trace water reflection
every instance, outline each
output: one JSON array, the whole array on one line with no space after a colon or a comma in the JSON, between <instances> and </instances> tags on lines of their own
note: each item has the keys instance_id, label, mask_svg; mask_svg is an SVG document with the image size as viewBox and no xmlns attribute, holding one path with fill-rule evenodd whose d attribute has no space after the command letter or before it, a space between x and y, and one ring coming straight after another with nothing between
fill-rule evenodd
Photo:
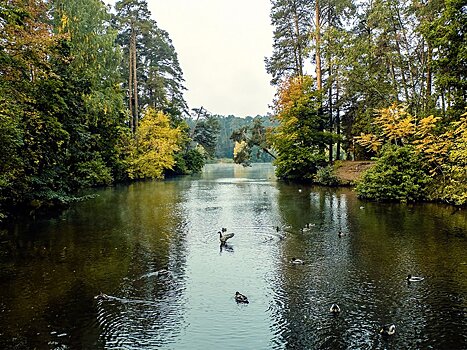
<instances>
[{"instance_id":1,"label":"water reflection","mask_svg":"<svg viewBox=\"0 0 467 350\"><path fill-rule=\"evenodd\" d=\"M288 348L361 348L376 349L390 346L398 349L427 348L445 349L466 347L466 334L457 327L465 324L465 311L466 281L462 261L465 257L465 237L457 234L458 241L445 250L441 247L438 226L441 216L444 230L458 232L465 224L465 216L460 215L453 221L447 220L452 213L450 209L432 205L408 206L367 203L360 206L354 196L343 191L332 192L313 188L299 192L292 186L285 186L279 197L282 219L295 232L286 246L288 256L293 254L302 256L311 263L298 269L285 264L279 278L276 298L286 303L278 303L277 313L282 325L281 337ZM428 283L417 286L408 286L405 279L408 273L420 273L435 281L438 274L446 284L446 262L447 258L455 270L454 275L464 282L456 287L457 293ZM388 322L397 322L397 336L388 343L376 334L379 326ZM343 311L337 319L326 317L326 311L333 302L338 302ZM440 335L448 324L456 331L451 331L451 339ZM437 252L427 250L427 240L435 244ZM309 222L317 224L305 232L302 226ZM459 297L459 290L463 290L464 304ZM439 263L427 266L434 257ZM443 299L447 296L455 299L457 303ZM290 207L291 197L295 197L295 203ZM436 301L436 308L432 308L431 301ZM344 235L339 236L339 230L343 231ZM434 215L427 217L431 210Z\"/></svg>"},{"instance_id":2,"label":"water reflection","mask_svg":"<svg viewBox=\"0 0 467 350\"><path fill-rule=\"evenodd\" d=\"M270 165L256 165L250 168L228 165L210 165L202 175L159 182L145 182L98 191L99 197L76 206L56 219L22 224L2 233L0 239L0 342L5 349L59 348L152 349L424 349L467 349L467 297L466 212L441 205L406 205L363 203L348 189L329 189L276 182ZM387 323L396 324L396 335L385 339L379 335L380 326ZM223 227L236 234L224 245L220 245L218 232ZM234 297L236 290L248 296L249 304L237 304ZM407 284L407 274L423 276L424 281ZM329 311L333 303L338 303L342 311L336 316ZM304 264L291 264L292 257L303 259ZM101 292L109 296L95 298Z\"/></svg>"}]
</instances>

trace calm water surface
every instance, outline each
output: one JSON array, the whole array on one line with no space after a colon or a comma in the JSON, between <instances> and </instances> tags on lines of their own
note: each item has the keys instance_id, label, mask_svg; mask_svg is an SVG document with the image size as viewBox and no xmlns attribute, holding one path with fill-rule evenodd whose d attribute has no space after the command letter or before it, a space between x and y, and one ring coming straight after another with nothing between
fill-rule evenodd
<instances>
[{"instance_id":1,"label":"calm water surface","mask_svg":"<svg viewBox=\"0 0 467 350\"><path fill-rule=\"evenodd\" d=\"M146 182L96 191L99 197L77 205L57 218L20 224L0 234L0 348L6 349L378 349L467 349L467 217L465 211L442 205L399 205L361 202L349 189L330 189L279 183L274 177L274 169L269 165L256 165L251 168L229 165L208 165L200 176L157 182ZM220 247L217 232L222 226L235 234L226 247ZM396 334L387 340L378 334L380 324L396 324ZM238 305L233 298L237 290L248 295L249 305ZM408 273L425 277L424 281L407 284L406 277ZM343 311L336 317L330 315L331 303L338 303ZM292 257L303 258L305 265L289 264ZM109 295L107 299L94 298L101 292ZM301 230L310 222L310 228Z\"/></svg>"}]
</instances>

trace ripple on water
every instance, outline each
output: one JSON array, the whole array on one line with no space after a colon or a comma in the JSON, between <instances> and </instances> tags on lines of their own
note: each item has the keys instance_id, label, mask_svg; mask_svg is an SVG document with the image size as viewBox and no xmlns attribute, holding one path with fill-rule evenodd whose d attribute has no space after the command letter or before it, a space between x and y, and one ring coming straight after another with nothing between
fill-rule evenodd
<instances>
[{"instance_id":1,"label":"ripple on water","mask_svg":"<svg viewBox=\"0 0 467 350\"><path fill-rule=\"evenodd\" d=\"M2 256L3 285L1 297L0 343L7 348L44 348L44 343L29 341L27 336L36 334L41 317L46 320L46 333L50 348L165 349L367 349L467 349L467 328L465 236L448 226L462 225L462 213L443 216L443 206L433 206L433 212L420 205L416 210L407 210L406 206L366 203L363 212L357 198L345 190L327 190L296 185L264 181L264 176L251 180L239 179L250 170L229 166L223 180L214 174L177 181L139 183L131 186L102 191L102 196L91 203L82 203L68 214L71 219L51 226L41 234L54 245L57 257L46 255L28 260L19 257L35 244L26 240L15 245L16 257ZM223 227L236 234L229 242L231 249L220 250L218 231ZM97 285L113 291L109 300L94 300L87 296ZM383 323L396 323L396 336L384 340L377 331ZM239 305L233 300L236 289L249 297L250 305ZM408 273L425 276L425 281L408 285L405 280ZM331 303L340 304L341 313L334 317L329 310ZM288 262L293 256L305 260L305 265L293 265ZM64 245L69 248L64 260L57 258ZM36 224L28 235L38 237L40 229ZM23 240L25 235L18 230L12 240ZM308 221L316 225L307 230L300 231ZM157 272L165 268L171 273L164 277ZM346 234L338 238L338 229ZM70 326L68 320L78 321Z\"/></svg>"},{"instance_id":2,"label":"ripple on water","mask_svg":"<svg viewBox=\"0 0 467 350\"><path fill-rule=\"evenodd\" d=\"M131 298L123 298L111 296L107 299L100 299L96 301L97 313L97 321L101 331L101 338L107 349L129 349L156 348L162 345L171 343L177 336L181 330L181 324L184 318L179 314L184 302L180 297L184 287L174 284L171 287L171 293L164 294L162 299L154 298L141 299ZM150 273L144 277L151 277Z\"/></svg>"}]
</instances>

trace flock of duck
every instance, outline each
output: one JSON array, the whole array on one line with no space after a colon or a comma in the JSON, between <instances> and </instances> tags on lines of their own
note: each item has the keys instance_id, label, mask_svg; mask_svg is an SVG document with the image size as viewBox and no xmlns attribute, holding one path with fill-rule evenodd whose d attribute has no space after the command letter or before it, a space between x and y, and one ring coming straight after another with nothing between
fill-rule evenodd
<instances>
[{"instance_id":1,"label":"flock of duck","mask_svg":"<svg viewBox=\"0 0 467 350\"><path fill-rule=\"evenodd\" d=\"M218 231L221 248L227 245L227 241L231 238L234 237L234 233L227 233L227 228L221 228L221 231ZM395 324L391 324L382 325L379 332L382 336L391 336L395 334ZM245 304L249 303L248 297L244 295L238 291L235 292L234 298L237 303ZM335 316L339 315L341 311L340 307L337 303L333 303L328 311ZM414 276L410 274L406 277L407 283L424 281L424 277ZM294 257L290 261L291 264L298 265L303 265L305 264L304 260ZM101 292L101 293L96 296L95 295L95 299L105 300L109 300L111 297ZM303 229L302 227L302 232L310 229L314 224L307 224ZM167 274L170 273L166 270L162 270L157 272L157 274ZM341 237L345 235L340 229L338 232L338 236ZM276 229L279 233L280 228L276 225Z\"/></svg>"},{"instance_id":2,"label":"flock of duck","mask_svg":"<svg viewBox=\"0 0 467 350\"><path fill-rule=\"evenodd\" d=\"M379 332L382 336L386 337L394 335L396 327L392 322L391 324L386 324L381 326ZM222 228L221 231L218 231L220 238L221 247L227 244L227 240L234 237L234 233L227 233L227 228ZM244 295L237 291L235 294L235 301L238 303L243 303L248 304L249 302L248 297ZM336 316L342 311L338 304L333 303L329 309L330 313ZM414 276L410 274L406 277L407 283L424 281L424 277ZM294 257L290 261L291 264L298 265L303 265L305 264L304 260ZM302 232L310 230L314 225L307 223L304 228L301 229ZM338 234L339 237L343 237L345 234L339 229ZM279 226L276 226L276 231L279 232L280 230Z\"/></svg>"}]
</instances>

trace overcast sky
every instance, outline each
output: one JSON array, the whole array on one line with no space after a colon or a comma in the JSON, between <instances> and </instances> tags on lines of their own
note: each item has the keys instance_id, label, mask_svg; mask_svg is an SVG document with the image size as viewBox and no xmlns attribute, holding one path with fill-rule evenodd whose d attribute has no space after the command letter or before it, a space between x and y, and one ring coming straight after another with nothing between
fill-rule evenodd
<instances>
[{"instance_id":1,"label":"overcast sky","mask_svg":"<svg viewBox=\"0 0 467 350\"><path fill-rule=\"evenodd\" d=\"M186 88L185 97L190 108L202 106L213 114L244 116L266 115L274 95L274 89L269 83L271 77L265 72L264 57L272 55L272 29L269 18L270 8L270 0L148 0L148 6L159 27L168 32L176 50L184 75ZM107 3L115 4L115 1L107 0Z\"/></svg>"}]
</instances>

